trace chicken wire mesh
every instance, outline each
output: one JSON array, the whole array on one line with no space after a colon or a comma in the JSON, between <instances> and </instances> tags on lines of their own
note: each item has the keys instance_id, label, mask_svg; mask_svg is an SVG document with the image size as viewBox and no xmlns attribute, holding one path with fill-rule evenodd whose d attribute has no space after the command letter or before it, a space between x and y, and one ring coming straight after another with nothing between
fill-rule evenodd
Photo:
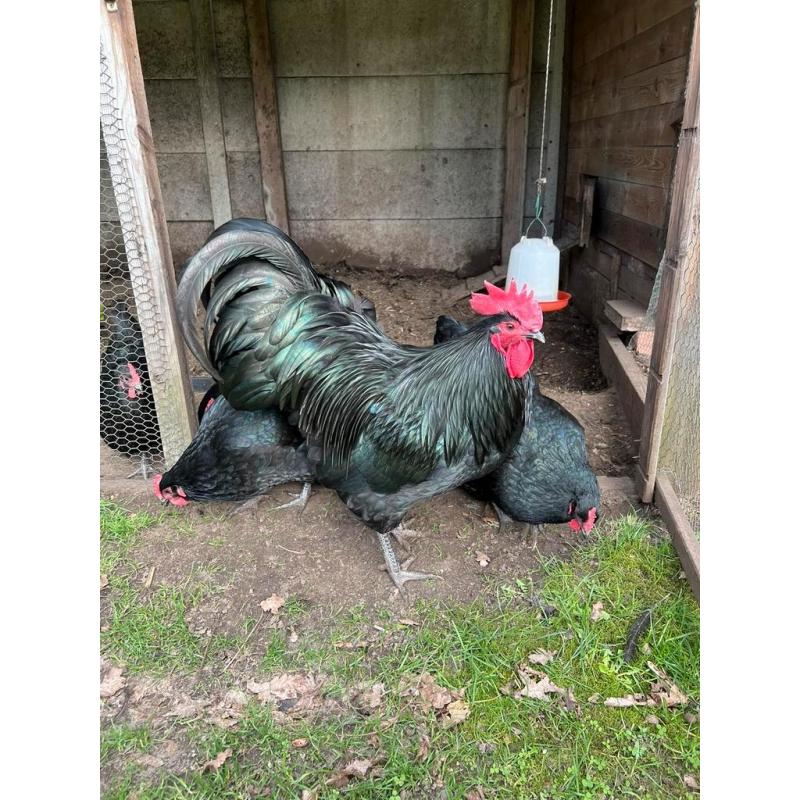
<instances>
[{"instance_id":1,"label":"chicken wire mesh","mask_svg":"<svg viewBox=\"0 0 800 800\"><path fill-rule=\"evenodd\" d=\"M180 425L159 409L158 403L169 367L163 319L146 266L147 257L138 212L124 125L109 58L100 45L100 222L101 356L100 407L103 475L124 476L137 467L145 478L148 473L164 467L164 449L172 453L183 435Z\"/></svg>"},{"instance_id":2,"label":"chicken wire mesh","mask_svg":"<svg viewBox=\"0 0 800 800\"><path fill-rule=\"evenodd\" d=\"M670 478L683 510L697 535L700 531L700 292L699 269L699 239L691 243L680 278L678 305L677 330L670 372L658 467Z\"/></svg>"}]
</instances>

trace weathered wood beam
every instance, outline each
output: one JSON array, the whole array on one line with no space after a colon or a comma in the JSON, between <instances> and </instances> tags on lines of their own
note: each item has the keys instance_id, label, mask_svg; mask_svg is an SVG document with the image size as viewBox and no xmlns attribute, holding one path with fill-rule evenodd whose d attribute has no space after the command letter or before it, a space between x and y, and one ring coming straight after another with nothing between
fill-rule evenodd
<instances>
[{"instance_id":1,"label":"weathered wood beam","mask_svg":"<svg viewBox=\"0 0 800 800\"><path fill-rule=\"evenodd\" d=\"M699 4L695 20L686 86L686 99L672 186L672 198L664 253L661 284L655 322L655 329L641 439L639 464L637 470L637 487L644 502L652 502L655 489L671 366L674 352L682 275L688 263L699 259L699 42Z\"/></svg>"},{"instance_id":2,"label":"weathered wood beam","mask_svg":"<svg viewBox=\"0 0 800 800\"><path fill-rule=\"evenodd\" d=\"M154 147L137 42L131 0L119 0L113 5L100 0L101 51L107 60L117 109L101 116L106 143L112 134L125 140L125 156L107 148L115 194L121 213L121 223L154 398L164 454L168 467L176 460L192 439L196 426L191 387L174 304L175 281ZM126 223L122 209L133 207L138 224ZM141 285L147 286L147 297L143 296Z\"/></svg>"},{"instance_id":3,"label":"weathered wood beam","mask_svg":"<svg viewBox=\"0 0 800 800\"><path fill-rule=\"evenodd\" d=\"M188 0L192 21L199 96L214 225L218 227L232 218L231 201L219 84L211 0Z\"/></svg>"},{"instance_id":4,"label":"weathered wood beam","mask_svg":"<svg viewBox=\"0 0 800 800\"><path fill-rule=\"evenodd\" d=\"M501 264L507 265L510 249L520 239L524 213L524 206L532 65L534 0L512 0L511 44L506 116L505 176L502 222Z\"/></svg>"},{"instance_id":5,"label":"weathered wood beam","mask_svg":"<svg viewBox=\"0 0 800 800\"><path fill-rule=\"evenodd\" d=\"M289 221L276 89L266 0L243 0L248 30L256 125L261 165L262 189L266 220L289 233Z\"/></svg>"}]
</instances>

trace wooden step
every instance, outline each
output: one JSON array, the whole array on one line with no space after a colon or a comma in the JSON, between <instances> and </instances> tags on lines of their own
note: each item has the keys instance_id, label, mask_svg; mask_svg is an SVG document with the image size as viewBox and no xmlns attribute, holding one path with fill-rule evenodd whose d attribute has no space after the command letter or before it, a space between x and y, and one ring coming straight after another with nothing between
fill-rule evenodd
<instances>
[{"instance_id":1,"label":"wooden step","mask_svg":"<svg viewBox=\"0 0 800 800\"><path fill-rule=\"evenodd\" d=\"M643 326L646 313L646 309L640 304L630 300L622 299L608 300L605 305L605 315L620 332L633 332L641 330Z\"/></svg>"}]
</instances>

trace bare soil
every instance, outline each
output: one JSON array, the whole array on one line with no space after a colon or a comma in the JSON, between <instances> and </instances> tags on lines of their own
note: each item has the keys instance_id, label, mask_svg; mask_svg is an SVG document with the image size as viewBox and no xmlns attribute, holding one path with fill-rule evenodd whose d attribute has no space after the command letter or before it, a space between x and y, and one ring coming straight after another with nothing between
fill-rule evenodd
<instances>
[{"instance_id":1,"label":"bare soil","mask_svg":"<svg viewBox=\"0 0 800 800\"><path fill-rule=\"evenodd\" d=\"M259 602L273 593L301 600L325 617L363 602L369 610L384 607L399 609L418 598L468 601L497 583L536 572L542 556L566 557L582 541L565 526L548 526L538 538L538 551L522 538L519 525L500 531L492 514L484 518L480 505L458 489L417 508L406 520L406 526L419 534L413 545L414 569L439 574L443 579L407 584L407 597L397 592L381 568L383 562L373 532L349 513L333 492L316 486L302 518L294 508L276 510L298 487L279 487L266 496L256 510L229 516L230 504L192 504L169 515L163 523L144 532L135 555L145 575L155 566L153 585L179 584L200 569L217 588L192 613L191 627L200 633L240 633L244 619L260 616ZM545 316L546 344L537 344L535 368L544 392L563 404L586 428L590 462L600 478L605 518L627 513L634 501L630 481L634 445L613 389L607 386L598 366L596 329L572 309ZM381 324L390 336L415 344L431 343L436 316L444 312L464 321L473 318L465 299L452 308L441 307L441 291L456 282L448 276L403 276L339 266L325 270L375 301ZM101 461L101 492L132 510L162 511L149 480L123 478L136 464L109 453L104 445ZM476 552L486 553L491 561L483 568L477 563Z\"/></svg>"}]
</instances>

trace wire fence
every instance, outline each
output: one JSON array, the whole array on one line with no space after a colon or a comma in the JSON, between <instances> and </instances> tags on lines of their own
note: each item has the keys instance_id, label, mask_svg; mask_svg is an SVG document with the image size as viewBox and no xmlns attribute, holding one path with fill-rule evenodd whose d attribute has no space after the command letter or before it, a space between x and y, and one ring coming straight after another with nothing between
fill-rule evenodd
<instances>
[{"instance_id":1,"label":"wire fence","mask_svg":"<svg viewBox=\"0 0 800 800\"><path fill-rule=\"evenodd\" d=\"M163 439L170 434L168 421L159 420L155 395L159 379L166 367L166 356L160 314L151 284L144 267L145 253L134 195L123 123L108 58L101 45L100 64L100 315L101 334L100 413L103 463L112 474L124 475L135 467L145 478L151 470L163 467Z\"/></svg>"}]
</instances>

